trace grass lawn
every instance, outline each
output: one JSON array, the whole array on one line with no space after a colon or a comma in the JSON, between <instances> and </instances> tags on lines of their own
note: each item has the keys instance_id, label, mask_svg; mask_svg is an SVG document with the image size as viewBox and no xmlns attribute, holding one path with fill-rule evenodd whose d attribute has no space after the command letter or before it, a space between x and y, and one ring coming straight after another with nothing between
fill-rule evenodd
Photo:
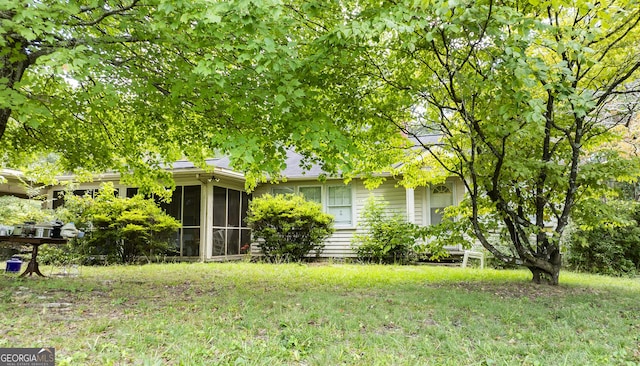
<instances>
[{"instance_id":1,"label":"grass lawn","mask_svg":"<svg viewBox=\"0 0 640 366\"><path fill-rule=\"evenodd\" d=\"M560 287L538 286L531 284L529 271L501 271L420 266L371 266L326 264L278 265L243 263L185 263L136 266L83 267L78 277L18 279L15 275L0 274L0 347L55 347L57 365L475 365L640 365L640 279L625 279L562 273ZM43 273L52 272L46 266Z\"/></svg>"}]
</instances>

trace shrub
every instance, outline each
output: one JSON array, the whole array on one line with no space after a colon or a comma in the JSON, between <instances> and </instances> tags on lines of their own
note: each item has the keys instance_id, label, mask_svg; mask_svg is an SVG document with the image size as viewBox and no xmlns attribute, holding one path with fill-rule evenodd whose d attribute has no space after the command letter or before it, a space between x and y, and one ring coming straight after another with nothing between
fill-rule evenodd
<instances>
[{"instance_id":1,"label":"shrub","mask_svg":"<svg viewBox=\"0 0 640 366\"><path fill-rule=\"evenodd\" d=\"M75 249L84 257L85 261L95 256L106 256L108 260L123 263L129 263L135 261L137 257L163 253L169 248L168 242L171 237L181 226L180 222L163 212L152 199L147 199L138 195L131 198L125 198L117 197L112 184L104 184L94 199L89 196L81 197L70 195L65 195L65 207L59 211L61 217L69 221L74 221L77 227L88 231L84 238L74 240Z\"/></svg>"},{"instance_id":2,"label":"shrub","mask_svg":"<svg viewBox=\"0 0 640 366\"><path fill-rule=\"evenodd\" d=\"M81 258L71 242L63 245L47 245L40 247L38 257L38 262L42 264L53 265L80 264Z\"/></svg>"},{"instance_id":3,"label":"shrub","mask_svg":"<svg viewBox=\"0 0 640 366\"><path fill-rule=\"evenodd\" d=\"M637 274L640 267L640 205L629 202L622 206L616 205L609 205L618 212L617 218L624 224L603 221L592 227L575 227L569 234L568 240L567 263L569 267L576 270L608 275L630 275Z\"/></svg>"},{"instance_id":4,"label":"shrub","mask_svg":"<svg viewBox=\"0 0 640 366\"><path fill-rule=\"evenodd\" d=\"M387 202L370 195L367 201L362 216L363 222L367 231L363 234L355 234L351 243L358 258L364 262L387 263L409 263L415 259L414 247L417 239L423 236L423 229L416 225L405 220L404 216L398 213L389 213Z\"/></svg>"},{"instance_id":5,"label":"shrub","mask_svg":"<svg viewBox=\"0 0 640 366\"><path fill-rule=\"evenodd\" d=\"M53 211L42 209L43 201L32 199L24 199L12 196L2 196L0 199L0 224L13 225L22 223L26 221L45 222L53 221Z\"/></svg>"},{"instance_id":6,"label":"shrub","mask_svg":"<svg viewBox=\"0 0 640 366\"><path fill-rule=\"evenodd\" d=\"M248 222L254 237L258 242L258 246L268 261L300 261L314 250L317 257L324 249L324 240L334 232L333 225L334 220L332 216L323 212L320 204L314 202L306 201L301 195L279 195L273 196L268 194L261 197L253 199L249 207Z\"/></svg>"}]
</instances>

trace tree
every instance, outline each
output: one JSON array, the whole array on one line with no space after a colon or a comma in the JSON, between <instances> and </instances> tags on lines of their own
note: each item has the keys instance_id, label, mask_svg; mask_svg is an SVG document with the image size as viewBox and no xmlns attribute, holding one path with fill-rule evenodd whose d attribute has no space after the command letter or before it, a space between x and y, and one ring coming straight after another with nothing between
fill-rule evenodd
<instances>
[{"instance_id":1,"label":"tree","mask_svg":"<svg viewBox=\"0 0 640 366\"><path fill-rule=\"evenodd\" d=\"M637 202L620 200L603 203L609 209L615 210L616 221L602 221L595 224L580 225L580 222L574 222L569 230L566 242L567 248L567 263L571 269L613 276L628 275L636 275L640 266L640 208Z\"/></svg>"},{"instance_id":2,"label":"tree","mask_svg":"<svg viewBox=\"0 0 640 366\"><path fill-rule=\"evenodd\" d=\"M495 1L434 1L419 2L360 3L343 11L345 21L333 27L326 38L339 45L339 51L331 51L337 58L357 54L342 72L341 79L358 78L368 98L361 102L377 112L381 122L395 127L412 139L415 148L397 172L404 174L408 185L427 182L435 175L424 168L425 163L437 166L440 172L460 177L468 190L468 202L459 212L482 245L501 261L530 268L535 282L558 283L561 262L559 241L574 211L593 206L608 189L610 180L635 179L638 173L638 161L626 158L605 143L618 138L612 127L625 123L632 116L634 104L623 103L626 99L638 97L640 11L634 1ZM500 252L490 233L497 228L504 228L514 251ZM437 134L442 137L435 143L425 134Z\"/></svg>"},{"instance_id":3,"label":"tree","mask_svg":"<svg viewBox=\"0 0 640 366\"><path fill-rule=\"evenodd\" d=\"M467 220L477 238L498 259L530 268L535 281L557 283L560 269L559 240L572 214L605 192L608 179L634 179L637 165L601 143L616 139L612 126L626 123L637 103L639 9L634 0L503 0L345 1L262 1L240 0L230 2L147 0L58 3L50 0L3 4L0 13L2 41L0 87L0 120L1 162L12 165L32 161L43 152L55 152L64 168L117 169L137 179L137 185L171 185L161 167L184 156L204 167L204 158L220 152L231 155L235 169L246 172L251 187L269 174L277 179L289 147L305 155L303 165L319 161L329 173L341 173L347 180L360 172L365 178L390 167L410 185L427 183L451 174L462 177L469 193ZM488 234L498 220L515 249L508 254L497 249ZM437 145L422 137L430 132L442 135Z\"/></svg>"},{"instance_id":4,"label":"tree","mask_svg":"<svg viewBox=\"0 0 640 366\"><path fill-rule=\"evenodd\" d=\"M282 169L287 149L293 146L306 157L304 164L322 160L326 171L335 172L340 164L347 166L345 156L357 146L331 113L317 109L316 101L322 98L322 92L301 84L310 64L302 63L309 54L305 47L309 34L298 12L312 9L302 4L300 9L275 1L249 1L213 2L201 0L181 2L167 0L37 1L1 2L0 11L0 165L22 168L51 152L57 157L58 171L94 172L117 170L143 188L172 186L170 175L161 168L185 157L205 168L204 159L221 154L229 155L236 170L247 172L249 185L253 185L268 172L275 178Z\"/></svg>"}]
</instances>

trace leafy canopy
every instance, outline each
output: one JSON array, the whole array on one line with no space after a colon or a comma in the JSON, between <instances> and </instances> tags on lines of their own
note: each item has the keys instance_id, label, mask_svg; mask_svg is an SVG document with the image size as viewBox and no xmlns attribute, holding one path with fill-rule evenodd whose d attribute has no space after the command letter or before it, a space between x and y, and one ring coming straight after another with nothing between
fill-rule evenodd
<instances>
[{"instance_id":1,"label":"leafy canopy","mask_svg":"<svg viewBox=\"0 0 640 366\"><path fill-rule=\"evenodd\" d=\"M12 196L0 196L0 225L7 225L12 226L16 224L21 224L27 221L34 221L40 223L53 221L54 217L53 212L49 210L43 210L42 207L43 201L24 199Z\"/></svg>"},{"instance_id":2,"label":"leafy canopy","mask_svg":"<svg viewBox=\"0 0 640 366\"><path fill-rule=\"evenodd\" d=\"M52 175L61 171L94 172L114 169L124 173L124 179L144 188L172 186L170 175L162 168L184 157L205 168L204 158L229 154L234 169L247 173L249 187L254 185L268 174L276 178L283 167L286 150L293 147L306 157L304 164L319 161L328 172L355 171L358 152L367 147L378 129L362 122L346 125L346 119L356 115L366 120L370 112L351 102L363 96L357 85L358 80L346 80L341 94L330 95L325 86L341 76L324 73L333 62L308 45L322 36L323 26L314 26L311 17L319 16L319 3L283 3L279 1L248 1L214 2L201 0L181 2L167 0L87 1L22 1L0 3L0 159L0 166L24 168L52 151L57 163L57 169L45 169ZM365 125L372 131L361 131L362 137L351 133ZM339 15L339 4L328 4Z\"/></svg>"},{"instance_id":3,"label":"leafy canopy","mask_svg":"<svg viewBox=\"0 0 640 366\"><path fill-rule=\"evenodd\" d=\"M283 167L286 149L294 147L305 156L304 166L318 160L329 173L341 173L347 178L391 169L411 186L456 175L464 179L470 199L468 219L475 235L499 259L531 268L535 278L548 277L556 283L559 271L558 241L576 208L586 199L603 195L610 179L635 179L639 165L610 146L618 137L611 127L628 123L636 105L638 88L640 7L637 0L433 0L389 2L369 1L233 1L229 2L149 0L57 2L48 0L1 3L0 135L2 164L20 167L49 151L57 154L61 167L93 170L118 169L143 186L172 184L161 167L185 156L202 167L205 157L229 153L234 168L247 173L249 187L270 175L276 179ZM490 221L498 221L505 230L515 252L503 253L489 239ZM428 133L441 135L439 142L424 138ZM424 169L425 164L436 164L436 169Z\"/></svg>"},{"instance_id":4,"label":"leafy canopy","mask_svg":"<svg viewBox=\"0 0 640 366\"><path fill-rule=\"evenodd\" d=\"M638 161L620 153L614 142L621 137L614 127L627 125L635 112L638 88L640 14L637 1L619 0L603 1L449 1L432 0L420 2L347 2L340 21L334 22L324 38L316 43L317 53L328 54L338 61L324 70L340 68L340 79L359 81L358 89L366 96L356 103L380 118L373 123L394 127L410 137L415 147L394 172L403 175L408 186L443 180L443 175L456 175L464 181L469 199L465 209L458 210L477 238L497 258L507 263L527 266L532 270L535 280L557 283L560 264L559 241L572 213L584 203L607 194L609 180L635 180L639 170ZM494 238L507 238L514 250L504 253ZM340 93L342 84L329 85L332 92ZM503 236L491 235L498 228L506 230ZM387 135L380 133L375 140L384 142ZM425 169L425 165L434 163L438 169ZM370 162L378 156L373 154L365 159Z\"/></svg>"}]
</instances>

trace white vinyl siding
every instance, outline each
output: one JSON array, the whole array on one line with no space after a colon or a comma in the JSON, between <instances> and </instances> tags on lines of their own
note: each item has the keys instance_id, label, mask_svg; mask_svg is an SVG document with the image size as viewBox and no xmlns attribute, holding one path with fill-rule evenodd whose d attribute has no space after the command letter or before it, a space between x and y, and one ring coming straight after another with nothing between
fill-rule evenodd
<instances>
[{"instance_id":1,"label":"white vinyl siding","mask_svg":"<svg viewBox=\"0 0 640 366\"><path fill-rule=\"evenodd\" d=\"M352 245L352 239L355 232L362 233L365 229L359 224L368 197L372 194L388 202L388 211L401 214L406 217L407 213L407 197L405 188L397 186L397 182L393 180L388 180L373 190L368 190L360 179L355 179L347 186L331 181L321 185L314 185L312 181L280 183L279 187L286 188L295 193L300 193L309 200L314 196L320 195L326 213L331 213L332 208L337 209L342 203L345 210L348 206L352 215L350 224L340 225L336 222L335 231L325 242L325 247L320 256L326 258L338 258L355 257ZM415 224L428 225L431 218L431 194L430 187L419 187L414 189ZM450 196L452 204L458 204L462 198L460 192L464 192L464 187L461 182L451 179L444 183L453 190ZM256 189L255 195L273 192L273 186L263 186ZM346 195L346 190L340 188L346 188L350 189L350 195ZM351 203L349 207L347 197L351 197ZM337 188L331 194L332 187ZM449 203L449 199L444 199L445 203ZM436 201L442 200L436 196ZM257 246L252 248L257 251Z\"/></svg>"},{"instance_id":2,"label":"white vinyl siding","mask_svg":"<svg viewBox=\"0 0 640 366\"><path fill-rule=\"evenodd\" d=\"M387 202L388 204L388 211L391 212L400 214L406 217L406 189L402 187L396 187L396 181L387 181L376 188L372 190L368 190L361 181L358 181L357 185L355 185L357 202L356 206L356 210L361 217L366 202L370 195L373 195Z\"/></svg>"}]
</instances>

